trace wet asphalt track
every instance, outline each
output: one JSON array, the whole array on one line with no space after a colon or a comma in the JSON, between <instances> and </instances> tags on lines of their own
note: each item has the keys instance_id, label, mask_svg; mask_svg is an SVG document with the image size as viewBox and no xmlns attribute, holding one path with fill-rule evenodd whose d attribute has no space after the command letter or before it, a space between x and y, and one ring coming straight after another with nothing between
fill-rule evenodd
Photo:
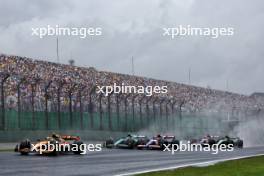
<instances>
[{"instance_id":1,"label":"wet asphalt track","mask_svg":"<svg viewBox=\"0 0 264 176\"><path fill-rule=\"evenodd\" d=\"M54 176L59 175L89 175L93 176L100 175L115 175L140 171L174 166L208 161L221 159L225 159L244 156L253 155L264 154L264 147L255 147L253 148L248 148L231 152L222 152L216 155L206 152L179 152L173 155L169 152L137 150L115 149L110 150L106 149L100 152L91 152L85 155L70 155L72 154L58 156L54 157L50 156L40 156L36 155L22 156L19 154L12 152L0 152L0 175L27 175L25 176L34 175L42 176L45 175L50 175Z\"/></svg>"}]
</instances>

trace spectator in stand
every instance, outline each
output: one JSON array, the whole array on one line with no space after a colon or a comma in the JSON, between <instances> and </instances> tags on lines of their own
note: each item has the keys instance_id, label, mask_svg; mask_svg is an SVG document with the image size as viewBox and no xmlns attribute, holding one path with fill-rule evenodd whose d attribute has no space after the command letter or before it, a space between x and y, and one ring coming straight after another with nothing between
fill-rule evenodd
<instances>
[{"instance_id":1,"label":"spectator in stand","mask_svg":"<svg viewBox=\"0 0 264 176\"><path fill-rule=\"evenodd\" d=\"M159 94L152 95L156 98L161 99L165 98L171 100L173 99L177 101L177 105L182 107L186 110L195 112L196 111L208 110L217 111L224 109L228 109L237 108L253 110L258 109L263 109L264 99L255 99L257 98L224 91L215 90L170 82L122 74L108 72L98 71L93 68L86 68L54 63L45 61L35 60L23 57L15 56L10 56L2 54L0 57L0 74L1 80L4 73L11 75L7 80L4 86L6 99L9 108L16 108L18 94L17 87L19 84L21 100L24 108L28 108L34 95L35 109L39 110L43 110L45 106L45 96L47 96L49 100L48 105L50 110L54 107L56 107L57 95L61 101L62 110L67 110L69 103L69 91L73 90L72 97L73 105L76 109L80 107L80 97L76 88L80 89L85 87L85 91L82 91L81 98L85 100L83 102L88 103L87 98L89 98L89 93L95 85L113 85L113 83L137 86L168 86L168 91L167 95ZM137 96L134 101L138 104L142 96ZM107 101L104 97L103 102L103 106L107 106ZM132 97L128 97L129 104L132 104ZM116 103L115 99L111 98L111 103ZM45 89L47 88L48 84L48 95L46 95ZM60 90L60 95L58 95L58 90Z\"/></svg>"}]
</instances>

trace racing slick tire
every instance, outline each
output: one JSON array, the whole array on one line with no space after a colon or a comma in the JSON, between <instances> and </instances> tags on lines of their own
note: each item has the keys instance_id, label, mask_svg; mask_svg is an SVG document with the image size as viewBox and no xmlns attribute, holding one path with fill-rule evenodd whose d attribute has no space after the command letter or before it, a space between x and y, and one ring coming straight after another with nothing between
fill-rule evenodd
<instances>
[{"instance_id":1,"label":"racing slick tire","mask_svg":"<svg viewBox=\"0 0 264 176\"><path fill-rule=\"evenodd\" d=\"M108 148L113 148L114 142L114 140L112 139L107 139L105 142L105 147Z\"/></svg>"},{"instance_id":2,"label":"racing slick tire","mask_svg":"<svg viewBox=\"0 0 264 176\"><path fill-rule=\"evenodd\" d=\"M128 149L134 149L136 146L134 141L132 140L128 140L127 143Z\"/></svg>"},{"instance_id":3,"label":"racing slick tire","mask_svg":"<svg viewBox=\"0 0 264 176\"><path fill-rule=\"evenodd\" d=\"M31 147L31 143L28 139L23 141L19 144L19 150L22 156L23 155L27 155L30 151Z\"/></svg>"},{"instance_id":4,"label":"racing slick tire","mask_svg":"<svg viewBox=\"0 0 264 176\"><path fill-rule=\"evenodd\" d=\"M77 145L77 150L73 150L73 153L77 155L80 155L83 151L81 149L81 145L84 143L81 141L74 141L73 144L76 145Z\"/></svg>"},{"instance_id":5,"label":"racing slick tire","mask_svg":"<svg viewBox=\"0 0 264 176\"><path fill-rule=\"evenodd\" d=\"M165 148L164 144L165 145L169 144L165 141L161 140L159 144L160 148L160 150L164 150Z\"/></svg>"},{"instance_id":6,"label":"racing slick tire","mask_svg":"<svg viewBox=\"0 0 264 176\"><path fill-rule=\"evenodd\" d=\"M58 148L58 143L55 141L51 141L50 144L52 144L56 147L53 149L54 150L49 153L49 154L53 156L57 156L59 153L56 149L57 146Z\"/></svg>"},{"instance_id":7,"label":"racing slick tire","mask_svg":"<svg viewBox=\"0 0 264 176\"><path fill-rule=\"evenodd\" d=\"M176 151L178 149L180 145L180 141L178 140L173 140L171 143L173 146Z\"/></svg>"},{"instance_id":8,"label":"racing slick tire","mask_svg":"<svg viewBox=\"0 0 264 176\"><path fill-rule=\"evenodd\" d=\"M19 151L19 145L18 143L15 147L14 151L17 152Z\"/></svg>"},{"instance_id":9,"label":"racing slick tire","mask_svg":"<svg viewBox=\"0 0 264 176\"><path fill-rule=\"evenodd\" d=\"M237 140L237 148L238 148L242 149L243 147L243 140L239 140L238 142Z\"/></svg>"},{"instance_id":10,"label":"racing slick tire","mask_svg":"<svg viewBox=\"0 0 264 176\"><path fill-rule=\"evenodd\" d=\"M216 141L214 139L210 139L209 138L208 143L210 147L211 149L215 143L216 145Z\"/></svg>"},{"instance_id":11,"label":"racing slick tire","mask_svg":"<svg viewBox=\"0 0 264 176\"><path fill-rule=\"evenodd\" d=\"M224 141L218 144L220 145L217 146L224 145L226 146L232 144L234 148L235 146L235 145L234 141L230 140L226 140L228 141Z\"/></svg>"}]
</instances>

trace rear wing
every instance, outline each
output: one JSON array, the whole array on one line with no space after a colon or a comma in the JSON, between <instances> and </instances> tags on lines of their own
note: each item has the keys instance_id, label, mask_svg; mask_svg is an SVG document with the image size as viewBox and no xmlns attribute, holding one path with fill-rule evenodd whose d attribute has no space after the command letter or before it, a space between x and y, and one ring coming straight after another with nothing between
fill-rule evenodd
<instances>
[{"instance_id":1,"label":"rear wing","mask_svg":"<svg viewBox=\"0 0 264 176\"><path fill-rule=\"evenodd\" d=\"M79 141L80 139L80 137L78 136L62 135L61 138L65 140L75 140Z\"/></svg>"},{"instance_id":2,"label":"rear wing","mask_svg":"<svg viewBox=\"0 0 264 176\"><path fill-rule=\"evenodd\" d=\"M175 136L171 135L167 135L162 137L165 139L171 138L175 138Z\"/></svg>"}]
</instances>

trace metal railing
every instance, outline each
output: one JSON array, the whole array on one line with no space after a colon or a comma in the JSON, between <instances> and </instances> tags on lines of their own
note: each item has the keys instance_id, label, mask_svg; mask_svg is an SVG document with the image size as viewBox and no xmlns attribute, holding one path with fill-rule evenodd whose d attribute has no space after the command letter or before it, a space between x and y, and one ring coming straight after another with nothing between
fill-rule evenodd
<instances>
[{"instance_id":1,"label":"metal railing","mask_svg":"<svg viewBox=\"0 0 264 176\"><path fill-rule=\"evenodd\" d=\"M46 82L38 78L27 78L0 72L1 104L1 112L0 117L1 123L0 130L16 129L37 130L41 129L45 130L56 129L91 129L117 131L138 131L153 125L158 129L171 130L177 128L181 129L182 113L182 108L185 103L174 98L154 97L143 96L136 94L111 94L106 97L104 95L96 93L96 85L83 85L79 83L70 83L63 80L50 80ZM10 95L16 98L15 106L9 106L7 100ZM234 114L239 114L242 110L238 108L233 108L231 114L235 116ZM8 85L11 79L15 79L15 86ZM253 113L257 116L261 111Z\"/></svg>"}]
</instances>

